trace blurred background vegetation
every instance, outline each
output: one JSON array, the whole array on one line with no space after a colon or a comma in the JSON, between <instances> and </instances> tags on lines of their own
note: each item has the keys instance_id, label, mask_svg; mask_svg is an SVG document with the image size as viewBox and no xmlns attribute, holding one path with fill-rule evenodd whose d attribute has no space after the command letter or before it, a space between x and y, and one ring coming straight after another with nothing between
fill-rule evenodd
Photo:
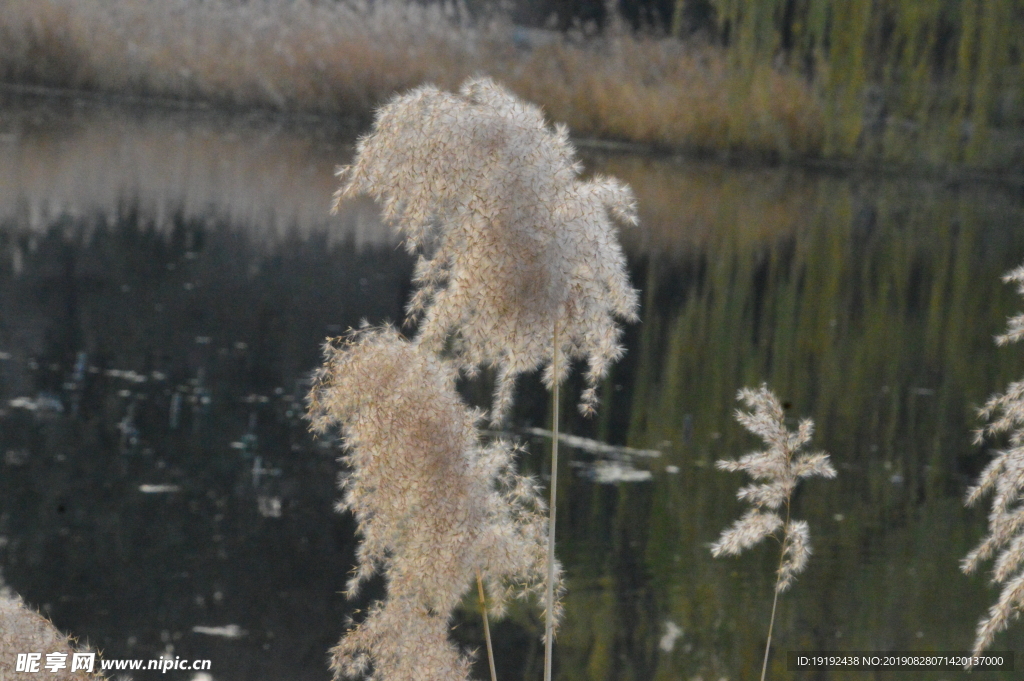
<instances>
[{"instance_id":1,"label":"blurred background vegetation","mask_svg":"<svg viewBox=\"0 0 1024 681\"><path fill-rule=\"evenodd\" d=\"M522 0L503 5L482 0L436 4L391 0L172 0L156 3L134 0L7 0L0 18L0 81L10 84L68 88L136 96L196 100L221 106L354 116L362 121L393 93L429 81L450 89L470 75L486 73L545 108L552 119L565 121L577 135L715 157L870 166L947 173L1020 173L1024 162L1024 1L1008 0L674 0Z\"/></svg>"}]
</instances>

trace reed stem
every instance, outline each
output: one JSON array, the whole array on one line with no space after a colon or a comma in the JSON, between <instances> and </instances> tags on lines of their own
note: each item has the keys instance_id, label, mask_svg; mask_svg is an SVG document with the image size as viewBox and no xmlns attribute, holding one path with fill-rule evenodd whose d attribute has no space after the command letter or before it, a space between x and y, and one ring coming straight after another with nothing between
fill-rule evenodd
<instances>
[{"instance_id":1,"label":"reed stem","mask_svg":"<svg viewBox=\"0 0 1024 681\"><path fill-rule=\"evenodd\" d=\"M485 592L483 587L481 575L478 569L476 573L478 592L481 605L484 631L491 677L491 681L497 681L495 664L491 637L489 629L488 615Z\"/></svg>"},{"instance_id":2,"label":"reed stem","mask_svg":"<svg viewBox=\"0 0 1024 681\"><path fill-rule=\"evenodd\" d=\"M551 681L552 675L554 595L554 559L556 512L557 468L559 428L558 334L558 326L556 320L553 336L554 346L552 364L553 377L552 404L552 445L549 512L546 600L545 655L544 681Z\"/></svg>"},{"instance_id":3,"label":"reed stem","mask_svg":"<svg viewBox=\"0 0 1024 681\"><path fill-rule=\"evenodd\" d=\"M786 551L786 543L789 537L790 504L788 499L786 502L786 520L784 526L784 533L782 542L779 568L777 571L777 579L774 591L774 595L773 604L765 651L762 668L761 681L765 681L767 665L771 643L779 592L779 585L782 573L782 567L785 559Z\"/></svg>"},{"instance_id":4,"label":"reed stem","mask_svg":"<svg viewBox=\"0 0 1024 681\"><path fill-rule=\"evenodd\" d=\"M761 676L761 681L765 681L766 675L766 670L769 654L772 636L773 626L775 617L778 598L778 591L776 588L775 592L772 611L765 652L763 662Z\"/></svg>"}]
</instances>

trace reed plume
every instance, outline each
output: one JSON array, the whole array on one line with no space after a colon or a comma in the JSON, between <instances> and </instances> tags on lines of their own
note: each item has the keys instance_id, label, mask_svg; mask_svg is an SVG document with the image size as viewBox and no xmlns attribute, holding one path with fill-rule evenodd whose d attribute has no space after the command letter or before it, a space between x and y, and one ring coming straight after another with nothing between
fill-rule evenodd
<instances>
[{"instance_id":1,"label":"reed plume","mask_svg":"<svg viewBox=\"0 0 1024 681\"><path fill-rule=\"evenodd\" d=\"M965 502L970 507L988 493L993 493L992 508L988 516L989 534L961 562L961 569L969 575L977 570L981 563L995 557L993 583L1002 585L1000 597L978 624L973 651L975 657L989 647L998 633L1006 629L1024 608L1024 477L1024 380L1010 384L1005 393L992 396L978 413L990 422L975 433L975 442L980 445L986 436L1009 434L1009 448L998 452L995 457L982 471L976 484L968 490ZM1024 339L1024 313L1009 319L1007 332L995 338L999 346ZM1002 281L1016 283L1018 292L1024 296L1024 264L1004 276Z\"/></svg>"},{"instance_id":2,"label":"reed plume","mask_svg":"<svg viewBox=\"0 0 1024 681\"><path fill-rule=\"evenodd\" d=\"M100 664L98 655L94 660L92 673L78 669L72 672L73 662L72 655L77 652L90 652L87 648L78 645L75 639L62 633L48 620L31 608L0 579L0 679L16 681L33 681L44 675L49 681L102 681L104 677L99 672ZM39 663L39 669L35 672L16 672L18 653L43 653ZM48 653L64 654L65 667L51 671L45 667Z\"/></svg>"},{"instance_id":3,"label":"reed plume","mask_svg":"<svg viewBox=\"0 0 1024 681\"><path fill-rule=\"evenodd\" d=\"M815 476L834 478L836 473L826 452L800 452L813 435L813 420L803 419L795 432L787 429L783 408L775 394L763 383L758 390L741 389L736 397L753 411L736 410L736 418L745 428L765 441L768 449L748 454L737 460L719 460L715 465L722 470L748 473L757 482L741 488L736 495L740 500L749 502L753 507L721 535L711 546L713 556L736 555L771 536L778 539L781 531L781 553L761 677L764 681L779 593L786 591L806 566L811 553L808 523L790 519L790 504L793 493L800 479ZM784 506L785 518L779 512Z\"/></svg>"},{"instance_id":4,"label":"reed plume","mask_svg":"<svg viewBox=\"0 0 1024 681\"><path fill-rule=\"evenodd\" d=\"M344 496L337 509L354 513L362 539L357 554L357 566L347 590L353 596L363 582L379 571L386 578L387 599L373 606L364 620L352 626L332 652L332 668L337 679L365 674L373 681L467 680L471 660L447 639L450 615L479 574L486 583L491 614L500 615L509 599L541 592L545 588L547 531L544 504L532 479L518 474L514 467L515 449L505 440L481 445L478 425L483 412L466 407L455 388L458 370L454 364L401 337L394 328L364 328L325 345L325 364L316 372L308 400L312 428L320 434L339 427L347 453L343 459L349 470L339 479ZM557 592L561 592L561 570L556 568Z\"/></svg>"},{"instance_id":5,"label":"reed plume","mask_svg":"<svg viewBox=\"0 0 1024 681\"><path fill-rule=\"evenodd\" d=\"M616 180L599 176L583 182L565 126L548 127L539 108L522 101L488 78L467 80L457 95L427 85L395 98L378 112L372 132L359 141L354 163L337 171L343 183L335 196L335 209L348 197L367 193L382 205L383 218L397 228L410 252L419 254L413 281L418 287L407 308L407 321L420 321L417 342L427 350L450 355L455 366L473 376L481 364L496 368L496 387L490 413L491 422L497 424L510 412L517 375L543 367L543 383L553 391L553 439L547 545L545 680L551 677L557 571L554 556L557 473L558 389L572 358L588 362L580 408L585 415L595 411L597 382L623 353L616 318L637 321L638 295L630 285L612 218L630 225L638 222L632 190Z\"/></svg>"},{"instance_id":6,"label":"reed plume","mask_svg":"<svg viewBox=\"0 0 1024 681\"><path fill-rule=\"evenodd\" d=\"M472 374L482 364L496 367L497 379L490 420L499 422L511 408L516 376L544 367L543 381L550 388L567 374L569 362L559 362L556 376L554 356L588 361L581 411L591 414L597 401L596 384L623 351L615 318L637 321L638 295L630 285L611 217L629 225L637 222L635 201L630 187L600 175L583 182L565 126L548 127L539 108L520 100L488 78L467 80L457 95L427 85L395 98L378 112L372 132L359 141L354 164L337 170L344 183L335 196L335 208L348 197L367 193L381 204L384 218L400 231L410 252L419 254L414 277L418 288L407 308L408 320L420 320L418 339L435 352L447 347L460 368Z\"/></svg>"}]
</instances>

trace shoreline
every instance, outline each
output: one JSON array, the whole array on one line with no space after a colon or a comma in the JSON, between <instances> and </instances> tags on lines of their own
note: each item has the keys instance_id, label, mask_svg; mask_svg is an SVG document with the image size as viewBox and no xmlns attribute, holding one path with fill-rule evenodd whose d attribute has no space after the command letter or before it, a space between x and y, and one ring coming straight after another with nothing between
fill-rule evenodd
<instances>
[{"instance_id":1,"label":"shoreline","mask_svg":"<svg viewBox=\"0 0 1024 681\"><path fill-rule=\"evenodd\" d=\"M0 20L0 81L22 89L51 88L126 100L138 105L271 112L298 120L323 116L355 122L356 130L369 127L373 111L397 94L428 83L452 92L470 77L490 76L523 100L541 106L549 120L564 123L580 140L601 140L604 146L664 156L711 158L731 164L799 167L928 177L948 181L988 181L1019 186L1024 169L1024 118L1017 118L1011 102L990 116L974 109L951 72L926 86L895 56L888 76L877 76L863 59L844 71L842 55L813 67L775 52L727 45L707 35L683 37L632 29L615 17L602 29L582 27L564 32L519 26L498 11L473 17L456 3L422 4L408 0L315 0L299 3L252 3L235 0L75 0L8 0ZM973 93L979 97L1008 97L1013 91L1010 82ZM914 86L905 97L901 92L908 78Z\"/></svg>"},{"instance_id":2,"label":"shoreline","mask_svg":"<svg viewBox=\"0 0 1024 681\"><path fill-rule=\"evenodd\" d=\"M680 147L618 139L576 135L570 128L570 137L576 148L604 153L643 156L683 163L692 162L708 162L739 169L786 168L837 176L854 177L866 175L888 179L902 178L936 182L951 186L975 184L1002 186L1008 188L1024 188L1024 173L953 165L942 166L891 162L869 162L855 159L806 156L785 157L741 150L735 151L708 148ZM222 116L251 118L270 121L287 121L303 124L318 124L329 123L340 131L357 137L368 129L373 112L343 114L299 108L230 105L206 99L169 97L92 89L79 89L23 83L0 81L0 96L72 100L97 105L108 105L183 112L199 112Z\"/></svg>"}]
</instances>

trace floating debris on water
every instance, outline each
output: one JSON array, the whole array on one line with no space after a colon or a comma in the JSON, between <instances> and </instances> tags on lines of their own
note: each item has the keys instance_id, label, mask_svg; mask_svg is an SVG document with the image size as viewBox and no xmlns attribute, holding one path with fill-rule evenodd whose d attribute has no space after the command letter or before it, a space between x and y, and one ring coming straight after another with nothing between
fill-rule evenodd
<instances>
[{"instance_id":1,"label":"floating debris on water","mask_svg":"<svg viewBox=\"0 0 1024 681\"><path fill-rule=\"evenodd\" d=\"M223 626L208 626L200 625L192 627L192 632L202 634L213 636L219 636L227 638L239 638L247 634L238 624L230 624Z\"/></svg>"},{"instance_id":2,"label":"floating debris on water","mask_svg":"<svg viewBox=\"0 0 1024 681\"><path fill-rule=\"evenodd\" d=\"M87 368L87 352L81 351L77 353L75 365L72 372L72 382L79 385L84 379Z\"/></svg>"},{"instance_id":3,"label":"floating debris on water","mask_svg":"<svg viewBox=\"0 0 1024 681\"><path fill-rule=\"evenodd\" d=\"M138 491L146 495L162 495L171 494L177 492L181 492L181 486L176 484L140 484L138 487Z\"/></svg>"},{"instance_id":4,"label":"floating debris on water","mask_svg":"<svg viewBox=\"0 0 1024 681\"><path fill-rule=\"evenodd\" d=\"M172 396L169 411L169 427L173 430L178 428L180 421L180 416L182 400L182 396L181 392L175 391Z\"/></svg>"},{"instance_id":5,"label":"floating debris on water","mask_svg":"<svg viewBox=\"0 0 1024 681\"><path fill-rule=\"evenodd\" d=\"M271 518L279 518L282 514L282 505L279 497L263 496L257 497L258 509L261 516Z\"/></svg>"},{"instance_id":6,"label":"floating debris on water","mask_svg":"<svg viewBox=\"0 0 1024 681\"><path fill-rule=\"evenodd\" d=\"M20 397L9 400L8 404L11 408L31 410L37 409L37 405L33 399L28 397Z\"/></svg>"},{"instance_id":7,"label":"floating debris on water","mask_svg":"<svg viewBox=\"0 0 1024 681\"><path fill-rule=\"evenodd\" d=\"M128 405L124 416L117 425L117 430L121 432L121 440L120 445L122 449L133 447L139 442L140 434L135 422L135 402ZM118 392L118 395L125 398L131 395L130 391L123 390Z\"/></svg>"},{"instance_id":8,"label":"floating debris on water","mask_svg":"<svg viewBox=\"0 0 1024 681\"><path fill-rule=\"evenodd\" d=\"M33 398L22 396L9 400L8 404L11 408L20 409L24 409L29 411L50 412L63 413L64 409L62 401L58 398L52 395L43 393L33 399Z\"/></svg>"},{"instance_id":9,"label":"floating debris on water","mask_svg":"<svg viewBox=\"0 0 1024 681\"><path fill-rule=\"evenodd\" d=\"M652 457L661 456L661 451L652 449L642 449L613 445L588 438L560 433L558 437L559 441L569 446L588 452L606 455L618 455ZM528 434L549 438L555 434L551 431L539 428L527 428L523 430Z\"/></svg>"},{"instance_id":10,"label":"floating debris on water","mask_svg":"<svg viewBox=\"0 0 1024 681\"><path fill-rule=\"evenodd\" d=\"M659 641L659 647L662 651L667 653L672 652L677 639L683 635L683 630L671 620L666 620L665 625L666 632Z\"/></svg>"},{"instance_id":11,"label":"floating debris on water","mask_svg":"<svg viewBox=\"0 0 1024 681\"><path fill-rule=\"evenodd\" d=\"M119 378L136 383L145 383L149 378L132 370L127 370L109 369L104 372L104 375L108 377Z\"/></svg>"},{"instance_id":12,"label":"floating debris on water","mask_svg":"<svg viewBox=\"0 0 1024 681\"><path fill-rule=\"evenodd\" d=\"M620 461L597 461L591 466L579 466L583 469L581 474L592 479L599 484L615 484L627 482L643 482L650 481L653 477L650 471L636 469Z\"/></svg>"},{"instance_id":13,"label":"floating debris on water","mask_svg":"<svg viewBox=\"0 0 1024 681\"><path fill-rule=\"evenodd\" d=\"M4 455L4 461L7 465L16 466L23 465L27 461L29 454L28 450L22 449L8 449Z\"/></svg>"},{"instance_id":14,"label":"floating debris on water","mask_svg":"<svg viewBox=\"0 0 1024 681\"><path fill-rule=\"evenodd\" d=\"M263 475L275 476L281 476L281 470L277 468L267 468L263 467L262 456L256 456L253 463L252 474L254 488L258 486Z\"/></svg>"}]
</instances>

